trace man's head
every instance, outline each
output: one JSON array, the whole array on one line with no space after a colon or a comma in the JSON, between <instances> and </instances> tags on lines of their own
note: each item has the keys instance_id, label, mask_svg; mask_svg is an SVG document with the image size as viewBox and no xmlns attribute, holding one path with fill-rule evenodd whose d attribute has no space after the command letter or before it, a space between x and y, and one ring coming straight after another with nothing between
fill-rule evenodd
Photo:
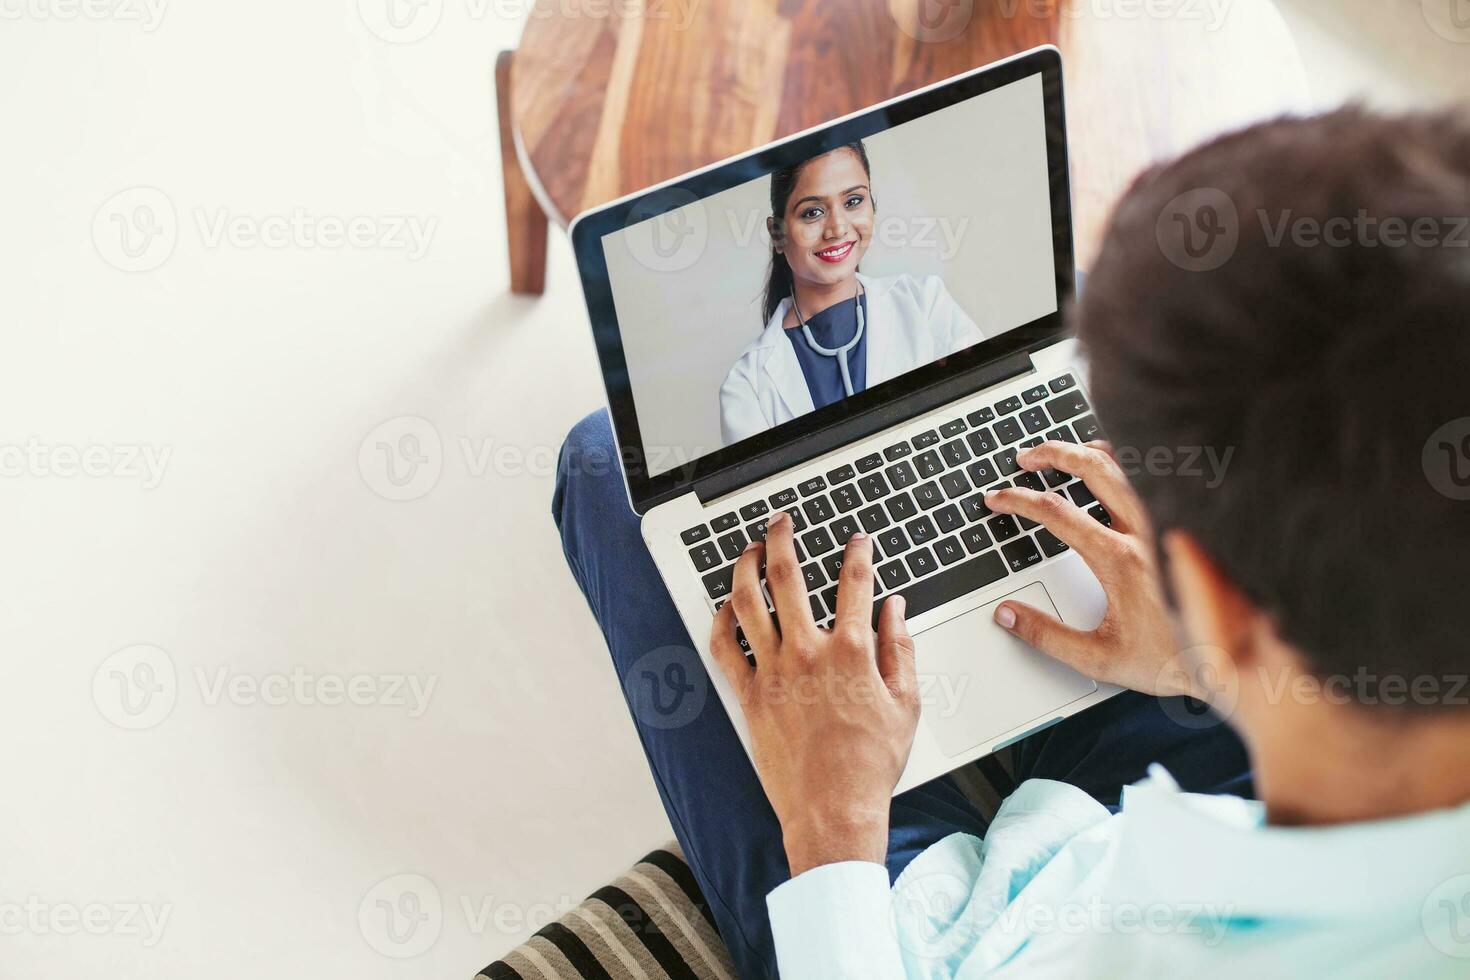
<instances>
[{"instance_id":1,"label":"man's head","mask_svg":"<svg viewBox=\"0 0 1470 980\"><path fill-rule=\"evenodd\" d=\"M1218 609L1192 611L1176 566L1193 555L1245 618L1300 655L1302 670L1319 680L1346 678L1335 687L1385 718L1469 710L1470 689L1454 686L1470 669L1470 324L1470 117L1446 115L1388 118L1350 108L1311 120L1280 120L1226 137L1141 176L1119 207L1075 312L1099 415L1159 531L1193 641L1232 646Z\"/></svg>"}]
</instances>

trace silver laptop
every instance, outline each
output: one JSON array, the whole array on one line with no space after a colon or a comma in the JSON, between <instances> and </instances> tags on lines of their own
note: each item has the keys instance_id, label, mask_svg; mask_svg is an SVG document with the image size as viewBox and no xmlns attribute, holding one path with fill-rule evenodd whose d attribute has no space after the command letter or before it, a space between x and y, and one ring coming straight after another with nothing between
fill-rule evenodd
<instances>
[{"instance_id":1,"label":"silver laptop","mask_svg":"<svg viewBox=\"0 0 1470 980\"><path fill-rule=\"evenodd\" d=\"M1079 628L1092 628L1105 612L1103 592L1082 561L1042 527L985 508L983 492L1009 483L1062 494L1107 521L1086 487L1063 472L1027 473L1014 462L1017 449L1050 438L1084 443L1100 435L1063 315L1075 278L1060 55L1047 46L923 89L581 214L571 231L631 503L655 563L748 752L743 714L708 651L713 614L730 594L734 561L778 509L791 513L814 619L831 623L844 542L861 528L873 538L877 603L902 593L915 641L923 711L913 752L898 791L926 782L1116 693L1031 650L992 624L994 604L1007 597L1030 603Z\"/></svg>"}]
</instances>

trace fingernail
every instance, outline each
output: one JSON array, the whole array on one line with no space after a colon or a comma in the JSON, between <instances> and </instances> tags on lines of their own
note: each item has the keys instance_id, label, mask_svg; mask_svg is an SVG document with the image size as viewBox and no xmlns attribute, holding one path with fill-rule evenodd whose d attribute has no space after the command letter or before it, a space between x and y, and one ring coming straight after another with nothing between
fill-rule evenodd
<instances>
[{"instance_id":1,"label":"fingernail","mask_svg":"<svg viewBox=\"0 0 1470 980\"><path fill-rule=\"evenodd\" d=\"M789 514L784 511L780 511L768 521L768 528L773 527L790 520Z\"/></svg>"},{"instance_id":2,"label":"fingernail","mask_svg":"<svg viewBox=\"0 0 1470 980\"><path fill-rule=\"evenodd\" d=\"M906 610L906 601L905 597L901 595L893 596L891 600L896 606L896 613L901 616L905 614Z\"/></svg>"},{"instance_id":3,"label":"fingernail","mask_svg":"<svg viewBox=\"0 0 1470 980\"><path fill-rule=\"evenodd\" d=\"M757 541L750 541L744 549L745 552L749 552L755 550L761 546L761 542Z\"/></svg>"},{"instance_id":4,"label":"fingernail","mask_svg":"<svg viewBox=\"0 0 1470 980\"><path fill-rule=\"evenodd\" d=\"M1016 614L1010 606L1006 605L1002 605L997 608L995 615L995 621L1003 628L1009 630L1015 627L1016 621Z\"/></svg>"},{"instance_id":5,"label":"fingernail","mask_svg":"<svg viewBox=\"0 0 1470 980\"><path fill-rule=\"evenodd\" d=\"M859 531L851 536L850 541L862 542L867 539L866 533Z\"/></svg>"}]
</instances>

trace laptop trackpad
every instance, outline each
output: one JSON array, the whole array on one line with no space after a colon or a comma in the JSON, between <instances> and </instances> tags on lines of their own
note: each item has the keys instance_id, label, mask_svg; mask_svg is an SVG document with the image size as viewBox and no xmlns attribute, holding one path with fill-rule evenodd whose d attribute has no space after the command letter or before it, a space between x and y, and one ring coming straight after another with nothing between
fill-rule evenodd
<instances>
[{"instance_id":1,"label":"laptop trackpad","mask_svg":"<svg viewBox=\"0 0 1470 980\"><path fill-rule=\"evenodd\" d=\"M1029 722L1042 723L1056 717L1062 707L1097 690L1096 683L1053 659L1036 651L993 623L993 612L1000 601L1012 598L1060 618L1043 584L1037 582L925 631L916 637L916 665L924 701L923 721L946 756L954 756Z\"/></svg>"}]
</instances>

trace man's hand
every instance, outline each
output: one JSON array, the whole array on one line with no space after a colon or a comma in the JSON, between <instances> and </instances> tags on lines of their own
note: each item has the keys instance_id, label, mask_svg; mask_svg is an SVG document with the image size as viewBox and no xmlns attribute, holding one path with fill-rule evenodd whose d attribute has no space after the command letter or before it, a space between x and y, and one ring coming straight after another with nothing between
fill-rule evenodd
<instances>
[{"instance_id":1,"label":"man's hand","mask_svg":"<svg viewBox=\"0 0 1470 980\"><path fill-rule=\"evenodd\" d=\"M1179 645L1164 598L1147 518L1141 503L1104 442L1093 442L1083 446L1060 442L1048 442L1017 454L1019 466L1030 471L1053 469L1079 476L1112 518L1110 529L1058 493L1012 488L986 494L986 505L995 511L1025 517L1043 524L1087 563L1102 585L1109 603L1103 620L1091 633L1077 630L1026 604L1007 601L996 608L996 622L1033 646L1098 681L1116 684L1147 694L1200 696L1189 685L1187 672L1174 668Z\"/></svg>"},{"instance_id":2,"label":"man's hand","mask_svg":"<svg viewBox=\"0 0 1470 980\"><path fill-rule=\"evenodd\" d=\"M714 617L712 653L734 689L749 724L755 767L782 827L791 875L796 876L814 866L848 860L885 862L891 794L907 762L920 713L912 643L905 625L902 597L892 597L883 607L876 637L871 625L873 597L872 541L856 534L846 545L833 629L816 627L796 557L791 517L780 512L769 523L765 544L752 544L735 564L733 596ZM744 631L757 663L752 667L735 639L736 621ZM761 560L779 624L772 620L760 588Z\"/></svg>"}]
</instances>

